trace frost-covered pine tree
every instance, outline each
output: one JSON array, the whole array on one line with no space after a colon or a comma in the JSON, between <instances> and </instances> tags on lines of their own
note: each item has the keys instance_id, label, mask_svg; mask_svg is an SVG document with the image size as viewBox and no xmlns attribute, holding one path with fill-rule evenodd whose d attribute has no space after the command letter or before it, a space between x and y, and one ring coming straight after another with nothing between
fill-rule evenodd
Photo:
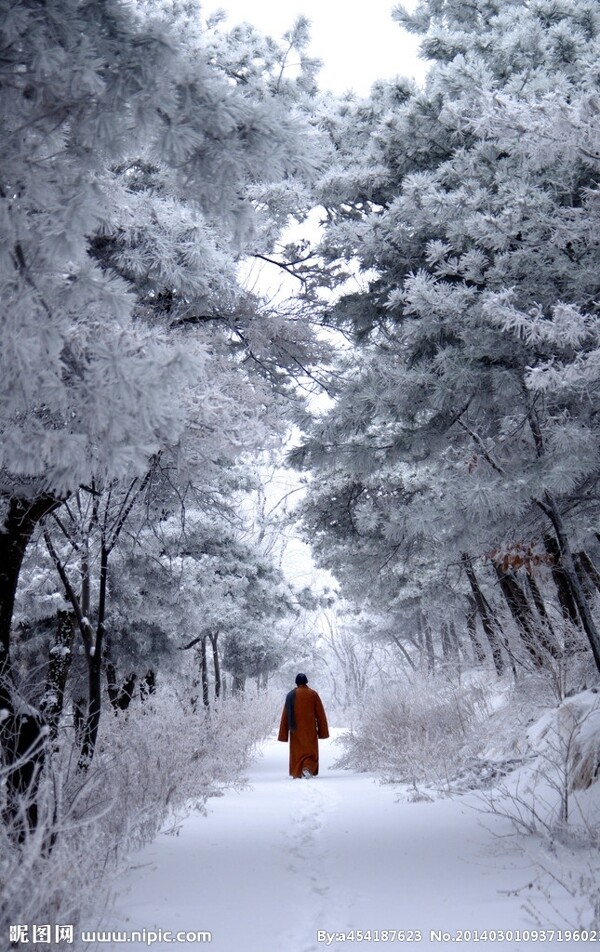
<instances>
[{"instance_id":1,"label":"frost-covered pine tree","mask_svg":"<svg viewBox=\"0 0 600 952\"><path fill-rule=\"evenodd\" d=\"M295 591L278 567L247 534L246 528L234 509L213 504L200 509L201 498L186 508L184 521L177 510L142 532L116 554L110 613L110 627L130 633L123 645L114 640L112 654L122 665L133 662L140 666L151 655L152 664L169 669L179 666L176 657L180 651L194 649L198 659L198 678L202 680L204 691L208 690L208 665L214 670L211 678L216 695L221 694L222 666L242 676L268 670L266 653L277 625L297 613L304 594ZM232 653L260 656L264 652L265 665L256 672L226 664ZM144 651L144 634L137 634L140 624L144 630L158 625L164 633L163 645L155 645L151 653Z\"/></svg>"},{"instance_id":2,"label":"frost-covered pine tree","mask_svg":"<svg viewBox=\"0 0 600 952\"><path fill-rule=\"evenodd\" d=\"M237 334L245 343L242 298L236 286L235 258L253 235L270 239L267 190L283 180L309 175L315 162L314 134L298 103L301 85L273 79L287 75L275 44L267 60L249 50L242 35L220 41L229 54L219 63L218 43L201 30L198 5L95 3L7 1L0 4L2 150L0 283L2 298L0 369L0 702L6 755L10 764L39 736L34 715L17 706L10 677L10 628L22 556L37 523L80 486L143 475L152 456L185 437L195 450L202 435L212 445L206 454L244 444L245 422L257 414L232 412L249 398L260 409L266 402L260 383L243 387L224 342ZM227 328L219 339L212 330L193 336L171 331L218 320ZM275 364L273 343L262 329L266 357ZM252 63L253 82L248 86L242 62ZM285 352L286 337L281 326L275 337ZM15 789L31 777L13 776ZM308 61L302 77L315 70Z\"/></svg>"},{"instance_id":3,"label":"frost-covered pine tree","mask_svg":"<svg viewBox=\"0 0 600 952\"><path fill-rule=\"evenodd\" d=\"M323 181L321 195L328 212L322 256L338 270L343 261L359 263L366 290L343 296L326 317L354 340L354 349L345 353L335 379L338 392L335 407L315 424L306 446L295 455L316 469L310 524L319 531L328 564L340 563L342 540L352 548L350 559L375 571L378 564L410 581L413 591L424 569L441 583L453 565L459 575L472 558L488 557L508 585L517 584L518 548L532 547L542 563L545 546L555 546L576 612L600 669L600 636L573 557L576 549L596 547L597 489L600 466L595 378L598 278L596 98L600 16L595 3L507 2L422 2L413 14L397 11L400 21L422 35L422 51L433 62L423 91L401 81L377 84L369 101L343 105L328 121L341 158ZM464 572L456 590L469 592Z\"/></svg>"}]
</instances>

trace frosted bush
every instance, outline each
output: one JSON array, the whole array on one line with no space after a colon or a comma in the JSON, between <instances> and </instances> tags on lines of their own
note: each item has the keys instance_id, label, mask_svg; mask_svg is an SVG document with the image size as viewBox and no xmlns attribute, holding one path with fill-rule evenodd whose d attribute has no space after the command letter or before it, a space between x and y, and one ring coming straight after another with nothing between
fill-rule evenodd
<instances>
[{"instance_id":1,"label":"frosted bush","mask_svg":"<svg viewBox=\"0 0 600 952\"><path fill-rule=\"evenodd\" d=\"M38 799L40 810L38 826L23 844L18 845L10 825L0 823L0 935L8 937L11 925L77 925L88 910L101 910L106 892L106 875L110 868L101 816L110 807L106 802L100 810L97 776L92 770L88 776L80 775L77 781L70 768L68 752L64 749L44 775ZM94 802L94 810L86 816L86 802ZM79 949L77 941L70 948Z\"/></svg>"},{"instance_id":2,"label":"frosted bush","mask_svg":"<svg viewBox=\"0 0 600 952\"><path fill-rule=\"evenodd\" d=\"M77 769L77 753L70 728L65 730L59 749L44 774L40 800L40 822L37 831L22 845L17 845L9 830L0 823L0 935L8 935L10 924L75 924L102 913L113 875L130 851L153 839L159 829L191 809L203 809L207 799L229 786L243 783L243 773L257 744L272 731L275 718L274 702L265 695L231 697L207 710L201 705L193 711L189 699L163 689L143 703L137 702L116 717L108 707L104 712L96 756L86 773Z\"/></svg>"},{"instance_id":3,"label":"frosted bush","mask_svg":"<svg viewBox=\"0 0 600 952\"><path fill-rule=\"evenodd\" d=\"M365 707L358 725L340 739L345 751L336 766L375 771L394 781L414 783L445 783L463 767L465 760L476 748L477 728L488 716L484 685L474 680L457 685L440 678L421 676L408 683L400 683L379 691Z\"/></svg>"},{"instance_id":4,"label":"frosted bush","mask_svg":"<svg viewBox=\"0 0 600 952\"><path fill-rule=\"evenodd\" d=\"M260 698L230 698L207 710L201 704L193 711L188 698L162 694L129 710L125 716L106 716L95 766L101 803L110 800L112 807L104 825L109 838L135 846L150 839L170 815L183 808L202 808L208 797L219 793L224 786L239 782L253 748L269 731L271 724L265 716L265 702Z\"/></svg>"},{"instance_id":5,"label":"frosted bush","mask_svg":"<svg viewBox=\"0 0 600 952\"><path fill-rule=\"evenodd\" d=\"M524 737L527 753L520 769L484 798L488 811L506 816L520 832L541 834L551 844L558 842L577 847L600 844L600 790L597 782L600 771L600 701L596 688L567 699L557 707L548 709L529 726Z\"/></svg>"}]
</instances>

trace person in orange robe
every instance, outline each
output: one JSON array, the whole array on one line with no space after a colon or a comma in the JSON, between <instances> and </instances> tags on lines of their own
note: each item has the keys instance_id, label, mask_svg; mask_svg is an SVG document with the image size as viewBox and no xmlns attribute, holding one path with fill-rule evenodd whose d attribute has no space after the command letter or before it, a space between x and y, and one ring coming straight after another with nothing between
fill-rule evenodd
<instances>
[{"instance_id":1,"label":"person in orange robe","mask_svg":"<svg viewBox=\"0 0 600 952\"><path fill-rule=\"evenodd\" d=\"M305 674L298 673L295 680L297 687L287 694L281 719L278 740L282 742L290 741L289 756L289 773L294 778L306 778L318 775L319 762L318 739L325 739L329 737L328 723L322 702L317 692L308 687L308 680Z\"/></svg>"}]
</instances>

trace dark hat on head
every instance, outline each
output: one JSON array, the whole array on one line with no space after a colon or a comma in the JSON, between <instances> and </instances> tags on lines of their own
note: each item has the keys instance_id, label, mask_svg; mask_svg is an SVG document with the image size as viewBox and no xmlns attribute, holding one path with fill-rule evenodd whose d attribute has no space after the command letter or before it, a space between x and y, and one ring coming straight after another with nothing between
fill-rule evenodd
<instances>
[{"instance_id":1,"label":"dark hat on head","mask_svg":"<svg viewBox=\"0 0 600 952\"><path fill-rule=\"evenodd\" d=\"M296 686L297 685L304 685L308 683L308 679L306 675L302 673L298 673L295 679Z\"/></svg>"}]
</instances>

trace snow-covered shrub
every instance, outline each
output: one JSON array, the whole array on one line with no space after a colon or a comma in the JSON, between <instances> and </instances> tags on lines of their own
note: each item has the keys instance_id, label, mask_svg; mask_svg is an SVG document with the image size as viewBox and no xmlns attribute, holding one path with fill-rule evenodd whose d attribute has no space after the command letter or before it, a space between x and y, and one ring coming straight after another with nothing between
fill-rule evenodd
<instances>
[{"instance_id":1,"label":"snow-covered shrub","mask_svg":"<svg viewBox=\"0 0 600 952\"><path fill-rule=\"evenodd\" d=\"M544 695L539 690L544 684L539 680L531 679L512 692L511 701L500 714L500 719L492 717L489 728L498 734L496 750L514 748L516 740L523 754L520 765L498 785L480 795L484 812L508 818L518 835L520 843L535 874L532 878L535 890L528 898L525 908L533 920L541 927L597 930L600 926L599 852L600 838L600 695L596 688L583 691L545 710L526 725L521 716L527 705L520 712L514 708L513 700L525 700L529 688L529 713ZM571 908L575 899L578 919L574 920L561 909L564 897ZM554 909L555 920L548 923L548 910ZM510 730L504 734L502 723Z\"/></svg>"},{"instance_id":2,"label":"snow-covered shrub","mask_svg":"<svg viewBox=\"0 0 600 952\"><path fill-rule=\"evenodd\" d=\"M530 725L523 738L527 755L521 767L495 790L485 796L489 811L507 816L520 832L539 833L549 840L572 844L600 844L600 786L597 782L600 776L600 695L593 688L567 699L557 707L547 710Z\"/></svg>"},{"instance_id":3,"label":"snow-covered shrub","mask_svg":"<svg viewBox=\"0 0 600 952\"><path fill-rule=\"evenodd\" d=\"M110 807L97 801L95 812L87 816L79 804L94 796L97 777L80 775L78 784L64 762L45 771L38 797L39 815L37 829L21 844L17 843L14 831L8 823L0 823L0 934L8 940L11 926L27 925L31 942L31 924L52 925L52 935L56 925L73 926L76 938L78 925L88 910L101 911L106 894L105 875L110 868L100 814ZM68 948L79 949L81 945L76 941ZM0 770L0 785L3 778Z\"/></svg>"},{"instance_id":4,"label":"snow-covered shrub","mask_svg":"<svg viewBox=\"0 0 600 952\"><path fill-rule=\"evenodd\" d=\"M120 846L137 846L153 837L169 816L183 808L201 808L209 797L218 793L224 786L238 783L256 743L263 739L272 727L273 715L269 702L260 695L230 697L206 710L201 703L192 709L189 698L161 692L150 700L131 707L125 716L105 715L102 733L94 764L101 802L110 801L111 807L104 824L106 835Z\"/></svg>"},{"instance_id":5,"label":"snow-covered shrub","mask_svg":"<svg viewBox=\"0 0 600 952\"><path fill-rule=\"evenodd\" d=\"M107 709L103 718L97 753L87 772L77 768L78 752L68 730L44 774L40 802L40 821L35 833L19 846L7 827L0 824L0 935L9 936L9 925L39 923L74 925L102 913L112 874L129 852L152 839L163 825L190 809L202 809L210 796L217 795L227 786L240 784L255 745L272 730L275 717L273 702L264 694L230 697L206 710L202 705L194 711L189 700L165 689L116 716Z\"/></svg>"},{"instance_id":6,"label":"snow-covered shrub","mask_svg":"<svg viewBox=\"0 0 600 952\"><path fill-rule=\"evenodd\" d=\"M380 691L366 703L359 724L340 739L345 751L336 766L375 771L392 780L402 782L446 783L463 765L466 757L476 749L477 728L488 715L484 682L473 678L457 684L445 679L418 675L410 682L399 683Z\"/></svg>"},{"instance_id":7,"label":"snow-covered shrub","mask_svg":"<svg viewBox=\"0 0 600 952\"><path fill-rule=\"evenodd\" d=\"M517 692L523 698L528 697L535 703L539 704L545 699L545 706L553 707L570 697L598 683L598 671L592 654L586 647L581 630L568 622L564 622L560 634L561 651L558 657L545 656L543 666L525 666L519 673Z\"/></svg>"}]
</instances>

